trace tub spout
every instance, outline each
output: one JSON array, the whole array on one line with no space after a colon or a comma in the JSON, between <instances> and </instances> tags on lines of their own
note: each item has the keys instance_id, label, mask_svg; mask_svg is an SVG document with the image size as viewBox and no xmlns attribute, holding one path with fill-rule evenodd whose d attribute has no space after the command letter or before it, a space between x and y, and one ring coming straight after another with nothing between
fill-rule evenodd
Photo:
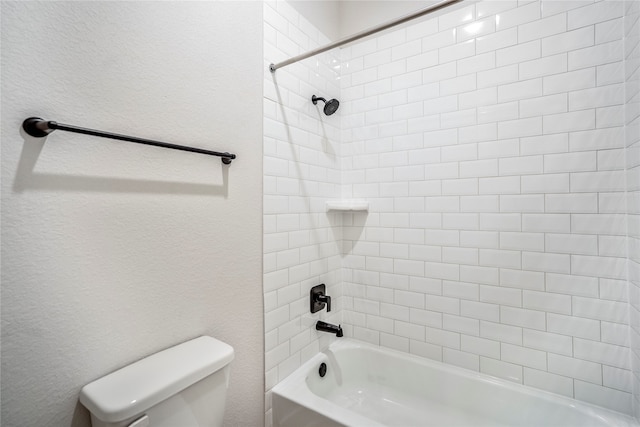
<instances>
[{"instance_id":1,"label":"tub spout","mask_svg":"<svg viewBox=\"0 0 640 427\"><path fill-rule=\"evenodd\" d=\"M343 331L340 325L335 325L322 321L318 320L316 324L316 330L332 333L335 333L337 337L343 337Z\"/></svg>"}]
</instances>

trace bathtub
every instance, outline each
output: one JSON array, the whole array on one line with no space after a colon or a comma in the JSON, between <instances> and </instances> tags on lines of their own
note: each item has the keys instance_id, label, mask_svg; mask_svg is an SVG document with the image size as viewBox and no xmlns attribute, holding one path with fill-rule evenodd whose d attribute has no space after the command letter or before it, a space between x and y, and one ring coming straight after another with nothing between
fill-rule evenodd
<instances>
[{"instance_id":1,"label":"bathtub","mask_svg":"<svg viewBox=\"0 0 640 427\"><path fill-rule=\"evenodd\" d=\"M272 389L273 424L277 427L361 426L365 427L400 426L639 426L632 417L568 398L463 369L399 352L345 339L339 339L332 343L329 349L316 355L309 361ZM323 378L319 372L322 362L327 368Z\"/></svg>"}]
</instances>

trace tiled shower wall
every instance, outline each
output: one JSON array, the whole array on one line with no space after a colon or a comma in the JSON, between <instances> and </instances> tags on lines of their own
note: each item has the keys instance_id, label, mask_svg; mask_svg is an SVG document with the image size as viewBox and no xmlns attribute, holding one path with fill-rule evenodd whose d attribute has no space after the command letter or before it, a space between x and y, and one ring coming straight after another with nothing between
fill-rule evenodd
<instances>
[{"instance_id":1,"label":"tiled shower wall","mask_svg":"<svg viewBox=\"0 0 640 427\"><path fill-rule=\"evenodd\" d=\"M624 45L625 67L625 119L627 186L628 231L628 251L629 255L628 264L629 269L631 342L634 391L634 415L640 419L640 279L640 18L640 2L632 1L626 3L624 23L625 41Z\"/></svg>"},{"instance_id":2,"label":"tiled shower wall","mask_svg":"<svg viewBox=\"0 0 640 427\"><path fill-rule=\"evenodd\" d=\"M628 325L627 252L625 205L625 144L624 123L625 85L623 13L627 5L620 1L484 1L459 5L440 15L342 49L342 195L371 201L370 212L344 215L344 320L352 337L576 398L627 413L633 413Z\"/></svg>"},{"instance_id":3,"label":"tiled shower wall","mask_svg":"<svg viewBox=\"0 0 640 427\"><path fill-rule=\"evenodd\" d=\"M328 117L322 114L322 101L316 106L310 101L314 94L328 99L339 96L338 65L337 52L326 54L280 69L274 75L268 71L269 63L280 61L330 42L285 1L264 2L265 75L264 88L264 269L266 408L266 425L270 425L270 389L320 350L328 336L315 332L314 325L317 319L340 323L341 267L340 251L341 233L341 217L325 213L325 201L338 195L340 191L339 114ZM327 294L333 297L332 312L309 313L309 289L320 283L326 283Z\"/></svg>"}]
</instances>

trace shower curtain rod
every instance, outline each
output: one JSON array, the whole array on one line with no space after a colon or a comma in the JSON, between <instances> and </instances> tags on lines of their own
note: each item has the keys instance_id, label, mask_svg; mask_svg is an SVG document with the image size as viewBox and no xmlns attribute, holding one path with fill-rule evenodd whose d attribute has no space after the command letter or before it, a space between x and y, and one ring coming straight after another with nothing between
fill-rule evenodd
<instances>
[{"instance_id":1,"label":"shower curtain rod","mask_svg":"<svg viewBox=\"0 0 640 427\"><path fill-rule=\"evenodd\" d=\"M275 64L270 64L269 69L273 73L280 68L310 57L368 36L395 26L417 18L436 11L464 0L443 0L443 1L416 11L401 17L357 33L324 46Z\"/></svg>"}]
</instances>

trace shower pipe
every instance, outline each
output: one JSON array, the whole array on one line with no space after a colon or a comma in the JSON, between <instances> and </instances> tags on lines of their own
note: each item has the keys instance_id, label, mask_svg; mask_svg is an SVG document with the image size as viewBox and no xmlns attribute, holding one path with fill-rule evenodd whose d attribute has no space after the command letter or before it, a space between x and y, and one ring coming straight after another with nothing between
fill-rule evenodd
<instances>
[{"instance_id":1,"label":"shower pipe","mask_svg":"<svg viewBox=\"0 0 640 427\"><path fill-rule=\"evenodd\" d=\"M367 29L324 46L275 64L269 64L269 70L273 73L280 68L310 57L341 46L395 26L439 10L464 0L445 0L435 4L418 10L414 12L371 28Z\"/></svg>"},{"instance_id":2,"label":"shower pipe","mask_svg":"<svg viewBox=\"0 0 640 427\"><path fill-rule=\"evenodd\" d=\"M25 119L22 126L26 133L34 137L44 137L55 130L59 130L118 140L178 150L220 157L223 164L229 165L237 155L226 152L218 152L187 146L178 145L164 142L101 131L64 124L58 123L54 121L47 121L37 117L32 117Z\"/></svg>"}]
</instances>

